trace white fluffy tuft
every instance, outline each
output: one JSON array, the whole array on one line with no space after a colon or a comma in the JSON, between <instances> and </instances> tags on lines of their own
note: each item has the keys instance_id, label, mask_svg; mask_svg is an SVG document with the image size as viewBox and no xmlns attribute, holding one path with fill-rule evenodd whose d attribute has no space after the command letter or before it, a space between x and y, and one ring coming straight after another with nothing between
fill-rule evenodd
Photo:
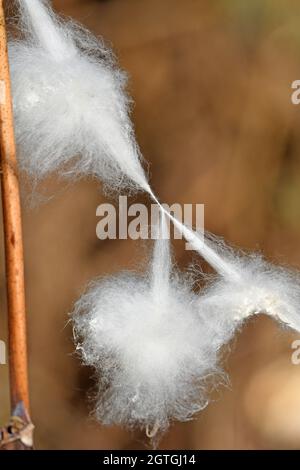
<instances>
[{"instance_id":1,"label":"white fluffy tuft","mask_svg":"<svg viewBox=\"0 0 300 470\"><path fill-rule=\"evenodd\" d=\"M218 371L217 365L220 347L228 338L228 329L224 337L224 330L220 331L221 321L215 317L209 318L199 306L198 296L190 290L190 284L187 280L170 270L169 240L157 240L155 244L154 254L148 275L124 274L97 282L90 289L77 303L73 314L74 328L79 350L85 363L94 367L99 377L99 390L96 414L103 423L145 428L150 436L166 429L171 420L186 421L207 404L207 387L210 377ZM212 333L216 340L212 339Z\"/></svg>"},{"instance_id":2,"label":"white fluffy tuft","mask_svg":"<svg viewBox=\"0 0 300 470\"><path fill-rule=\"evenodd\" d=\"M20 0L20 25L23 39L10 39L9 48L16 134L20 167L37 181L54 172L58 171L65 176L78 177L89 175L99 177L108 185L115 188L126 184L133 188L141 187L148 190L148 183L141 165L141 154L136 143L128 109L128 100L124 91L126 77L117 67L112 53L99 41L87 32L70 21L64 23L54 14L45 0Z\"/></svg>"},{"instance_id":3,"label":"white fluffy tuft","mask_svg":"<svg viewBox=\"0 0 300 470\"><path fill-rule=\"evenodd\" d=\"M300 332L300 276L299 272L284 267L276 266L268 262L259 254L253 254L247 255L233 250L215 237L210 237L206 242L210 247L214 246L215 251L232 270L236 273L235 277L221 274L206 289L201 298L202 305L218 316L232 319L237 325L245 319L255 314L266 314L283 324L295 330Z\"/></svg>"},{"instance_id":4,"label":"white fluffy tuft","mask_svg":"<svg viewBox=\"0 0 300 470\"><path fill-rule=\"evenodd\" d=\"M246 318L259 313L266 314L300 332L300 277L299 273L269 264L259 255L245 255L234 251L214 237L202 238L175 218L164 209L150 188L141 165L142 158L135 139L128 111L129 103L124 91L126 79L116 66L113 56L102 43L73 23L61 21L51 10L46 0L20 0L22 40L13 39L9 43L17 143L21 168L37 181L54 172L71 177L90 175L100 178L110 187L117 188L123 185L146 190L160 207L162 214L160 239L156 242L148 273L141 275L126 273L94 283L85 295L76 303L73 315L75 337L84 363L95 367L99 386L96 413L99 419L106 424L119 424L146 429L149 436L154 437L158 431L165 430L172 420L186 421L207 404L208 378L218 373L219 352ZM165 216L169 217L198 253L215 269L217 276L204 289L200 295L194 294L190 280L172 269L169 241L163 239L166 235Z\"/></svg>"}]
</instances>

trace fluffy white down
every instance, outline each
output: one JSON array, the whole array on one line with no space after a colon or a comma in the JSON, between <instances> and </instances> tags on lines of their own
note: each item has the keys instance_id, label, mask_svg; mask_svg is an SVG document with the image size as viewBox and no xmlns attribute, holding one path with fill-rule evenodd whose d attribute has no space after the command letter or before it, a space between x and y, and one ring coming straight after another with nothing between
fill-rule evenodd
<instances>
[{"instance_id":1,"label":"fluffy white down","mask_svg":"<svg viewBox=\"0 0 300 470\"><path fill-rule=\"evenodd\" d=\"M300 332L300 280L299 273L269 264L258 255L249 256L235 252L213 237L203 239L164 210L149 186L141 165L141 155L136 143L128 111L128 100L124 92L126 77L116 66L113 56L103 44L71 22L63 23L53 14L45 0L20 0L22 40L11 39L9 45L14 105L16 135L21 168L37 181L54 172L71 177L90 175L100 178L111 187L118 188L123 185L146 190L192 245L215 270L218 274L204 289L200 295L194 294L190 280L172 270L168 241L158 240L155 244L154 255L147 274L141 275L126 273L96 282L76 304L73 316L75 334L84 363L95 367L98 379L97 417L103 422L146 428L152 437L160 430L165 430L171 420L185 421L206 405L208 388L211 378L219 373L219 353L223 345L228 342L243 320L254 314L264 313Z\"/></svg>"},{"instance_id":2,"label":"fluffy white down","mask_svg":"<svg viewBox=\"0 0 300 470\"><path fill-rule=\"evenodd\" d=\"M216 317L207 317L204 309L199 308L199 300L197 295L191 291L191 281L170 270L169 240L158 240L155 244L155 250L148 274L143 276L127 273L108 279L97 281L90 289L76 304L73 316L75 335L83 362L94 367L99 378L99 388L96 415L103 423L145 428L152 438L158 431L164 431L172 420L186 421L207 404L209 387L219 374L218 363L220 348L232 332Z\"/></svg>"},{"instance_id":3,"label":"fluffy white down","mask_svg":"<svg viewBox=\"0 0 300 470\"><path fill-rule=\"evenodd\" d=\"M238 324L252 315L263 314L269 315L282 324L300 332L300 272L284 267L274 265L268 262L259 254L252 253L248 255L231 249L215 237L211 237L205 241L219 255L235 274L235 276L220 274L207 286L201 296L200 302L202 306L213 314L231 320Z\"/></svg>"},{"instance_id":4,"label":"fluffy white down","mask_svg":"<svg viewBox=\"0 0 300 470\"><path fill-rule=\"evenodd\" d=\"M33 0L21 0L20 5L20 24L22 39L9 39L9 51L13 96L16 137L20 167L37 181L54 172L59 171L60 175L79 177L90 175L101 178L108 186L117 188L125 184L132 188L142 187L148 191L148 185L141 163L141 155L135 139L128 111L128 100L124 91L126 77L117 67L112 53L99 41L86 31L71 22L62 22L51 10L47 1Z\"/></svg>"}]
</instances>

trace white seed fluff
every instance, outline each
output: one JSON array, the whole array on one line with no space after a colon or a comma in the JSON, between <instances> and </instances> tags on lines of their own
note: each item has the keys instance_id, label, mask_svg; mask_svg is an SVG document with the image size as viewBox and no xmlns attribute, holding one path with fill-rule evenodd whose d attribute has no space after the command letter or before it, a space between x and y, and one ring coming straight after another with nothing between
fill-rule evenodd
<instances>
[{"instance_id":1,"label":"white seed fluff","mask_svg":"<svg viewBox=\"0 0 300 470\"><path fill-rule=\"evenodd\" d=\"M300 332L300 273L296 270L274 265L268 262L259 254L254 253L247 255L231 249L215 237L211 237L205 241L217 253L236 275L235 276L225 275L224 271L218 275L212 283L208 285L201 297L201 305L220 317L227 318L234 321L237 325L250 316L258 314L267 314L282 324Z\"/></svg>"},{"instance_id":2,"label":"white seed fluff","mask_svg":"<svg viewBox=\"0 0 300 470\"><path fill-rule=\"evenodd\" d=\"M112 53L98 40L89 33L70 21L64 22L54 14L46 0L19 0L21 39L9 39L9 49L16 136L20 168L37 181L54 172L71 177L80 177L89 175L101 178L108 186L116 188L125 185L134 188L141 187L148 190L148 183L141 164L141 155L135 139L132 125L129 116L128 100L124 91L126 77L117 67Z\"/></svg>"},{"instance_id":3,"label":"white seed fluff","mask_svg":"<svg viewBox=\"0 0 300 470\"><path fill-rule=\"evenodd\" d=\"M99 420L106 424L117 424L146 429L151 438L158 432L166 429L172 420L186 421L207 405L207 394L212 375L217 374L220 344L211 340L215 321L217 325L216 337L220 334L218 319L204 318L205 311L199 310L198 296L191 291L190 281L175 273L171 268L169 248L169 241L161 239L155 242L155 248L148 274L143 276L127 273L96 282L84 296L76 303L73 315L75 336L84 363L95 367L99 380L99 389L96 413Z\"/></svg>"},{"instance_id":4,"label":"white seed fluff","mask_svg":"<svg viewBox=\"0 0 300 470\"><path fill-rule=\"evenodd\" d=\"M164 209L150 187L141 164L142 157L136 141L129 115L129 101L125 93L126 77L117 67L111 51L89 33L70 21L64 22L54 14L46 0L19 0L21 39L9 39L9 50L16 135L20 167L37 182L52 173L71 178L89 176L100 178L107 186L118 189L122 186L146 190L192 246L216 270L216 275L200 294L194 293L191 279L175 271L171 262L169 241L165 239L165 219L161 219L160 239L156 241L148 274L125 273L95 282L76 304L73 314L75 338L84 363L95 368L98 384L96 415L102 422L146 429L150 438L166 429L172 420L186 421L207 404L209 388L213 376L218 378L220 351L247 317L262 313L269 315L284 324L300 332L300 273L271 265L260 256L240 254L213 237L201 237L176 219Z\"/></svg>"}]
</instances>

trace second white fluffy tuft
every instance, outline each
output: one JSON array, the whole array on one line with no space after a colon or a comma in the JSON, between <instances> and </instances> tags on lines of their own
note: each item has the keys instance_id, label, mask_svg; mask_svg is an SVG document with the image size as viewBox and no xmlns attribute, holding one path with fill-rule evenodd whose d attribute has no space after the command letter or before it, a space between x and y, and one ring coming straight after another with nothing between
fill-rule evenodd
<instances>
[{"instance_id":1,"label":"second white fluffy tuft","mask_svg":"<svg viewBox=\"0 0 300 470\"><path fill-rule=\"evenodd\" d=\"M247 254L232 249L224 244L224 242L215 237L210 236L205 242L219 256L228 267L228 274L231 270L235 275L225 274L224 271L218 273L211 283L207 286L201 296L201 305L215 315L232 320L238 325L253 315L264 314L271 317L282 325L300 332L300 275L299 271L269 263L259 254L255 253Z\"/></svg>"},{"instance_id":2,"label":"second white fluffy tuft","mask_svg":"<svg viewBox=\"0 0 300 470\"><path fill-rule=\"evenodd\" d=\"M125 273L113 278L101 280L93 285L87 293L77 302L73 315L74 328L78 346L84 363L92 366L96 369L99 382L99 388L96 415L103 423L139 427L147 430L147 434L151 437L166 429L172 420L185 421L191 419L194 414L206 406L208 399L208 389L219 373L218 362L220 349L223 343L228 340L228 330L220 329L221 323L217 317L210 318L206 316L206 311L199 309L198 295L192 292L190 281L172 271L170 261L169 240L161 240L155 241L155 248L148 274L140 275ZM214 341L213 336L219 340Z\"/></svg>"}]
</instances>

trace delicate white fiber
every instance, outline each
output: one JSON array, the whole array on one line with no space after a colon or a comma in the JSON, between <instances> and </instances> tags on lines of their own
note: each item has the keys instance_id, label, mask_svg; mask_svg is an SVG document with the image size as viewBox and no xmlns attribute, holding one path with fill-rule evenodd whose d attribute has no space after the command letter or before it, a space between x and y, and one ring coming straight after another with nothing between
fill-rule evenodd
<instances>
[{"instance_id":1,"label":"delicate white fiber","mask_svg":"<svg viewBox=\"0 0 300 470\"><path fill-rule=\"evenodd\" d=\"M234 267L219 255L213 243L209 244L206 240L203 234L199 234L195 231L188 227L171 214L160 202L150 187L147 190L147 191L156 204L159 206L161 212L171 220L174 225L186 240L193 248L196 251L216 270L216 272L229 278L236 279L238 274Z\"/></svg>"},{"instance_id":2,"label":"delicate white fiber","mask_svg":"<svg viewBox=\"0 0 300 470\"><path fill-rule=\"evenodd\" d=\"M117 67L112 53L99 41L89 33L70 21L64 22L54 14L46 0L19 0L21 39L10 39L9 44L9 52L12 82L16 137L20 167L37 181L54 172L71 177L90 175L101 178L108 185L115 188L125 184L133 188L141 187L148 190L148 184L141 163L141 155L135 140L132 126L128 112L128 100L124 92L126 77Z\"/></svg>"},{"instance_id":3,"label":"delicate white fiber","mask_svg":"<svg viewBox=\"0 0 300 470\"><path fill-rule=\"evenodd\" d=\"M148 272L142 275L127 273L95 282L76 304L73 314L75 338L84 363L94 367L98 381L97 416L103 423L145 428L150 438L166 429L172 420L186 421L207 404L209 383L219 372L219 353L245 319L261 312L300 332L300 273L269 264L259 255L247 255L236 252L214 237L201 237L166 211L150 188L141 165L142 158L136 142L128 112L128 100L124 92L126 78L117 67L110 51L100 42L72 22L62 22L51 10L46 0L19 0L21 15L20 23L23 39L10 39L9 48L13 92L16 134L21 168L37 181L54 172L71 177L90 175L100 178L109 186L115 188L126 185L132 188L141 188L148 192L161 209L160 239L156 241ZM200 294L194 293L191 279L180 274L172 267L169 242L166 238L165 216L169 217L186 239L217 273Z\"/></svg>"},{"instance_id":4,"label":"delicate white fiber","mask_svg":"<svg viewBox=\"0 0 300 470\"><path fill-rule=\"evenodd\" d=\"M267 314L282 324L300 332L300 275L298 271L274 265L268 262L259 254L254 253L249 255L235 251L228 247L221 241L212 236L206 239L206 244L217 253L228 266L236 273L234 277L220 273L211 284L207 286L200 300L200 305L214 314L234 321L237 325L250 316L258 314Z\"/></svg>"},{"instance_id":5,"label":"delicate white fiber","mask_svg":"<svg viewBox=\"0 0 300 470\"><path fill-rule=\"evenodd\" d=\"M224 317L225 326L229 322L229 331L233 325L232 320L237 324L246 318L254 314L264 313L274 318L293 329L300 331L300 272L268 263L261 255L257 254L246 255L230 248L220 239L212 235L201 236L196 232L189 228L179 221L162 206L152 191L150 190L151 196L159 206L163 214L168 217L191 245L210 265L216 271L217 276L201 295L199 304L203 310L209 308L209 315Z\"/></svg>"},{"instance_id":6,"label":"delicate white fiber","mask_svg":"<svg viewBox=\"0 0 300 470\"><path fill-rule=\"evenodd\" d=\"M207 404L207 390L212 375L218 371L217 365L220 348L229 335L228 329L221 327L222 320L207 316L205 310L199 309L198 295L191 291L190 281L172 270L169 249L169 241L160 239L156 243L148 274L142 276L128 273L96 282L84 296L77 302L73 315L75 335L84 363L95 367L99 380L99 389L96 416L105 424L118 424L146 429L151 438L159 431L164 431L172 420L186 421Z\"/></svg>"}]
</instances>

